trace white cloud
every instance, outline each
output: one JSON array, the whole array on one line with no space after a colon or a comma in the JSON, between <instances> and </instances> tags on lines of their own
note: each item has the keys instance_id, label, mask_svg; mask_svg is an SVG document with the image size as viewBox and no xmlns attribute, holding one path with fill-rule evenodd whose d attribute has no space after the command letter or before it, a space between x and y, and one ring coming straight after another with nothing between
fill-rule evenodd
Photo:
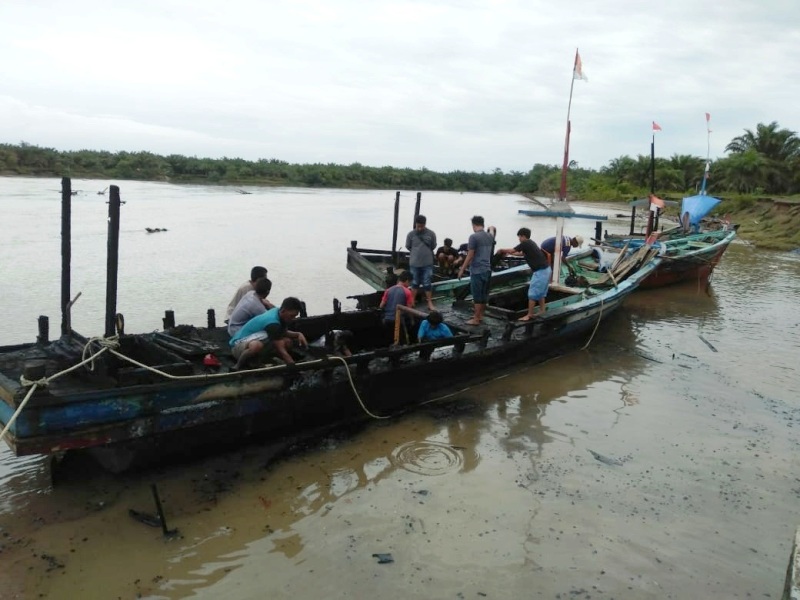
<instances>
[{"instance_id":1,"label":"white cloud","mask_svg":"<svg viewBox=\"0 0 800 600\"><path fill-rule=\"evenodd\" d=\"M13 59L0 62L0 122L4 139L65 148L125 149L213 156L274 157L294 162L327 162L474 170L527 170L535 162L560 163L573 56L578 45L590 83L574 82L571 157L584 166L599 167L618 156L649 153L650 121L657 120L664 130L658 141L657 154L706 154L704 112L712 113L712 155L721 155L728 140L760 122L779 121L782 127L798 130L793 106L800 89L790 67L800 59L800 4L787 0L713 2L681 0L658 4L622 0L600 3L584 0L558 4L539 0L321 2L171 0L113 3L85 0L71 2L6 0L0 7L0 54Z\"/></svg>"}]
</instances>

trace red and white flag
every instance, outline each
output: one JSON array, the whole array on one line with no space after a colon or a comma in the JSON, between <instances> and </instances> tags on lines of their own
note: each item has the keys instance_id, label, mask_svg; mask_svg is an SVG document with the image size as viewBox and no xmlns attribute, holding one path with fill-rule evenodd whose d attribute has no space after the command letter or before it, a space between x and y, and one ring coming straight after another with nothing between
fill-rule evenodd
<instances>
[{"instance_id":1,"label":"red and white flag","mask_svg":"<svg viewBox=\"0 0 800 600\"><path fill-rule=\"evenodd\" d=\"M706 120L707 124L707 129L708 133L711 133L710 126L710 113L706 112L705 115Z\"/></svg>"},{"instance_id":2,"label":"red and white flag","mask_svg":"<svg viewBox=\"0 0 800 600\"><path fill-rule=\"evenodd\" d=\"M706 121L709 122L710 122L710 113L706 112L705 115Z\"/></svg>"},{"instance_id":3,"label":"red and white flag","mask_svg":"<svg viewBox=\"0 0 800 600\"><path fill-rule=\"evenodd\" d=\"M576 49L576 54L573 75L573 79L577 79L581 80L588 81L588 78L583 71L582 66L582 62L579 54Z\"/></svg>"},{"instance_id":4,"label":"red and white flag","mask_svg":"<svg viewBox=\"0 0 800 600\"><path fill-rule=\"evenodd\" d=\"M652 123L652 129L654 132L657 131L662 131L662 130L661 126L654 121Z\"/></svg>"}]
</instances>

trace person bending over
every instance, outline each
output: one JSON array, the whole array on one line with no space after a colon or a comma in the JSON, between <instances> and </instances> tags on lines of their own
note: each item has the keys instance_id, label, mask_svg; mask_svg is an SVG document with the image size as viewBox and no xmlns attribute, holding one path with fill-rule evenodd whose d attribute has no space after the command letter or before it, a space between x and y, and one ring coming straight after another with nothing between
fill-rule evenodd
<instances>
[{"instance_id":1,"label":"person bending over","mask_svg":"<svg viewBox=\"0 0 800 600\"><path fill-rule=\"evenodd\" d=\"M546 298L552 273L547 257L541 249L530 239L531 233L530 229L524 227L519 229L517 235L520 243L513 248L501 249L498 253L503 255L508 254L524 257L532 272L528 293L528 313L518 320L522 321L529 321L535 317L535 310L538 304L540 309L539 316L543 318L546 308Z\"/></svg>"},{"instance_id":2,"label":"person bending over","mask_svg":"<svg viewBox=\"0 0 800 600\"><path fill-rule=\"evenodd\" d=\"M584 239L580 236L569 237L571 236L563 236L561 249L562 255L562 260L566 259L572 248L582 247ZM540 249L546 252L551 258L550 262L552 265L552 257L555 253L556 237L550 237L541 242Z\"/></svg>"},{"instance_id":3,"label":"person bending over","mask_svg":"<svg viewBox=\"0 0 800 600\"><path fill-rule=\"evenodd\" d=\"M438 311L434 310L429 313L426 319L421 322L418 332L418 339L420 342L453 337L452 330L444 323L442 314Z\"/></svg>"}]
</instances>

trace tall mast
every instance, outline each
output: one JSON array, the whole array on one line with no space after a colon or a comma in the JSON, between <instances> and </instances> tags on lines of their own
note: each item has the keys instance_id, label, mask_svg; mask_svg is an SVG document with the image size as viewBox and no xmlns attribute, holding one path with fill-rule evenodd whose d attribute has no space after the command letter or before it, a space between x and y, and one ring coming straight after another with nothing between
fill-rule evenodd
<instances>
[{"instance_id":1,"label":"tall mast","mask_svg":"<svg viewBox=\"0 0 800 600\"><path fill-rule=\"evenodd\" d=\"M570 117L571 105L575 79L578 78L584 79L578 49L576 49L573 72L570 89L567 117L567 122L565 143L560 185L559 201L566 201L567 185L567 173L569 162L569 145L571 129Z\"/></svg>"},{"instance_id":2,"label":"tall mast","mask_svg":"<svg viewBox=\"0 0 800 600\"><path fill-rule=\"evenodd\" d=\"M654 149L655 129L652 134L651 147L650 182L650 193L655 195L655 154Z\"/></svg>"},{"instance_id":3,"label":"tall mast","mask_svg":"<svg viewBox=\"0 0 800 600\"><path fill-rule=\"evenodd\" d=\"M710 127L710 113L705 113L707 125L707 154L703 177L700 191L700 195L706 195L706 188L710 170L710 136L711 132Z\"/></svg>"}]
</instances>

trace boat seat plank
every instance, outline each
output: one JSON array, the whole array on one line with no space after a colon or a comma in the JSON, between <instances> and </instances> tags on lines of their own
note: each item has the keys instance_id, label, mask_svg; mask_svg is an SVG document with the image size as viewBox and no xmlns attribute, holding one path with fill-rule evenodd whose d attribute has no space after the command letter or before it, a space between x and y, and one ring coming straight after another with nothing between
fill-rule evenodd
<instances>
[{"instance_id":1,"label":"boat seat plank","mask_svg":"<svg viewBox=\"0 0 800 600\"><path fill-rule=\"evenodd\" d=\"M204 356L206 354L217 350L217 346L209 344L192 341L175 337L165 333L158 332L153 335L153 341L159 345L181 356L188 358L195 358Z\"/></svg>"}]
</instances>

